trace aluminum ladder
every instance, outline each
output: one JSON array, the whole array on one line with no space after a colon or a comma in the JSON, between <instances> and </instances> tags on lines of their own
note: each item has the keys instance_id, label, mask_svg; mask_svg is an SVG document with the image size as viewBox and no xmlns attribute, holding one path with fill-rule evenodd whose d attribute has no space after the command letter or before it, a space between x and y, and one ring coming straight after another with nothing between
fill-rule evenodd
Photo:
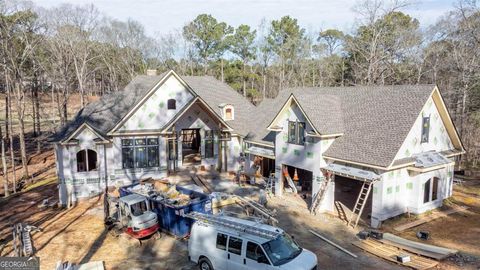
<instances>
[{"instance_id":1,"label":"aluminum ladder","mask_svg":"<svg viewBox=\"0 0 480 270\"><path fill-rule=\"evenodd\" d=\"M331 177L326 177L324 181L322 181L320 186L319 190L315 196L312 201L312 204L310 209L310 213L316 215L316 212L320 205L322 201L325 196L328 186L331 181Z\"/></svg>"},{"instance_id":2,"label":"aluminum ladder","mask_svg":"<svg viewBox=\"0 0 480 270\"><path fill-rule=\"evenodd\" d=\"M357 225L362 213L371 190L372 189L373 181L364 181L361 190L354 207L347 225L348 226L352 225L354 229ZM354 219L355 217L355 221L352 223Z\"/></svg>"},{"instance_id":3,"label":"aluminum ladder","mask_svg":"<svg viewBox=\"0 0 480 270\"><path fill-rule=\"evenodd\" d=\"M257 223L254 225L249 225L234 221L227 218L225 216L208 214L196 212L190 212L192 213L183 214L183 216L187 217L207 225L214 225L232 229L242 233L246 233L258 236L264 238L273 240L282 234L279 230L269 230L261 228L257 226L263 223Z\"/></svg>"},{"instance_id":4,"label":"aluminum ladder","mask_svg":"<svg viewBox=\"0 0 480 270\"><path fill-rule=\"evenodd\" d=\"M275 189L275 183L276 181L275 174L271 173L269 177L266 182L266 186L265 190L266 192L269 196L273 196Z\"/></svg>"}]
</instances>

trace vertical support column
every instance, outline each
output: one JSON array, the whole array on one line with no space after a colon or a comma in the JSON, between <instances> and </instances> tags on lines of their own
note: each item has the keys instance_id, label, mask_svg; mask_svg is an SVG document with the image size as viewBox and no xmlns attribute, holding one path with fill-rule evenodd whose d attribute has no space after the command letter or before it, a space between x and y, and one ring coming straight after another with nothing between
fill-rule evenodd
<instances>
[{"instance_id":1,"label":"vertical support column","mask_svg":"<svg viewBox=\"0 0 480 270\"><path fill-rule=\"evenodd\" d=\"M282 196L283 194L283 183L284 185L282 170L282 164L279 164L275 163L275 182L276 180L275 187L275 195L278 196Z\"/></svg>"},{"instance_id":2,"label":"vertical support column","mask_svg":"<svg viewBox=\"0 0 480 270\"><path fill-rule=\"evenodd\" d=\"M222 172L222 158L223 160L222 149L221 132L221 124L219 124L219 128L217 134L217 139L216 137L217 143L217 148L218 146L217 155L217 163L218 161L217 168L218 172Z\"/></svg>"}]
</instances>

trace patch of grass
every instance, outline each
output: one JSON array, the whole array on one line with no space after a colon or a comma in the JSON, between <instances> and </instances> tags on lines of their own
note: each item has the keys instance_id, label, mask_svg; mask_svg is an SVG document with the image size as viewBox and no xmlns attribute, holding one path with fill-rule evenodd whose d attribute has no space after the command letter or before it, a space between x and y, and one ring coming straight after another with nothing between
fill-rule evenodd
<instances>
[{"instance_id":1,"label":"patch of grass","mask_svg":"<svg viewBox=\"0 0 480 270\"><path fill-rule=\"evenodd\" d=\"M0 197L0 203L1 203L12 198L20 195L28 191L41 186L53 184L57 183L57 181L58 181L56 176L52 176L52 177L47 178L36 182L26 187L20 191L19 191L16 193L11 193L9 197Z\"/></svg>"},{"instance_id":2,"label":"patch of grass","mask_svg":"<svg viewBox=\"0 0 480 270\"><path fill-rule=\"evenodd\" d=\"M56 176L52 176L39 181L32 183L34 184L29 185L24 189L21 191L27 191L41 186L46 185L57 183L58 180Z\"/></svg>"}]
</instances>

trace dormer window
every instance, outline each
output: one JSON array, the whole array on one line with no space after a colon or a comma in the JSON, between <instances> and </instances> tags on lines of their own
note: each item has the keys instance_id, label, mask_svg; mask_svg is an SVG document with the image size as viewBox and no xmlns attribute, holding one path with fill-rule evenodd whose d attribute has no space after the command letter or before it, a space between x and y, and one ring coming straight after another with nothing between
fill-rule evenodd
<instances>
[{"instance_id":1,"label":"dormer window","mask_svg":"<svg viewBox=\"0 0 480 270\"><path fill-rule=\"evenodd\" d=\"M167 102L167 106L168 110L175 110L176 108L176 100L174 99L169 99Z\"/></svg>"},{"instance_id":2,"label":"dormer window","mask_svg":"<svg viewBox=\"0 0 480 270\"><path fill-rule=\"evenodd\" d=\"M224 110L223 114L224 118L225 121L234 120L234 107L231 105L226 105L223 110Z\"/></svg>"}]
</instances>

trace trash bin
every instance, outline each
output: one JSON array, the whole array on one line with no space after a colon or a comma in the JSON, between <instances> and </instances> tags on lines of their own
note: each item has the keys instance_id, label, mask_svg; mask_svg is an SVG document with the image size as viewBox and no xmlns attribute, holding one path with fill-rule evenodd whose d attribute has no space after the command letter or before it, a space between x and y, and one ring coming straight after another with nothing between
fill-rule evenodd
<instances>
[{"instance_id":1,"label":"trash bin","mask_svg":"<svg viewBox=\"0 0 480 270\"><path fill-rule=\"evenodd\" d=\"M167 199L157 196L151 196L147 197L150 201L152 210L157 214L161 230L168 233L182 238L188 236L193 222L190 218L184 217L183 215L191 212L212 213L211 200L207 194L176 186L177 191L182 194L188 195L190 198L189 204L178 206L170 204ZM133 184L119 188L120 196L122 197L134 192L129 189L137 184Z\"/></svg>"}]
</instances>

